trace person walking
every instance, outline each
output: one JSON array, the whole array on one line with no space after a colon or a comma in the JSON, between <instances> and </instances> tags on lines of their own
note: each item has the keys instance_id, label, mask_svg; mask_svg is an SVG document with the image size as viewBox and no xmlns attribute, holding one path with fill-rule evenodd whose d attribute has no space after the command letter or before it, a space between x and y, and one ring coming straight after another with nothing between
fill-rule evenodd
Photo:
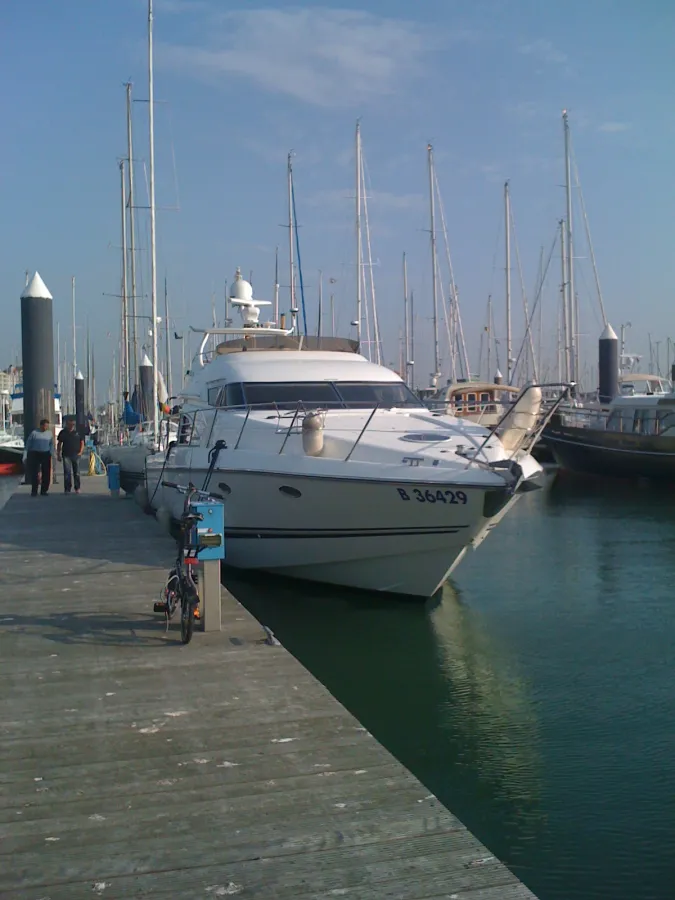
<instances>
[{"instance_id":1,"label":"person walking","mask_svg":"<svg viewBox=\"0 0 675 900\"><path fill-rule=\"evenodd\" d=\"M25 444L27 474L31 484L31 496L37 496L39 486L41 495L48 495L51 479L52 456L54 449L54 440L48 419L41 419L39 429L32 430Z\"/></svg>"},{"instance_id":2,"label":"person walking","mask_svg":"<svg viewBox=\"0 0 675 900\"><path fill-rule=\"evenodd\" d=\"M81 436L75 429L75 419L69 418L66 423L66 427L60 432L57 442L57 460L63 461L64 483L64 491L67 495L74 485L76 495L80 493L80 459L84 446L84 442Z\"/></svg>"}]
</instances>

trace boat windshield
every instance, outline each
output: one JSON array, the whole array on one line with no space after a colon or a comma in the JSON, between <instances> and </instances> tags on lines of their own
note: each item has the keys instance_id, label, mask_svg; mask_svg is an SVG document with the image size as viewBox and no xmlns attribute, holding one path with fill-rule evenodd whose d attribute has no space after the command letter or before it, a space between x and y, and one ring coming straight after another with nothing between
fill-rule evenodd
<instances>
[{"instance_id":1,"label":"boat windshield","mask_svg":"<svg viewBox=\"0 0 675 900\"><path fill-rule=\"evenodd\" d=\"M300 404L308 408L365 408L422 407L421 401L402 382L316 382L282 382L260 383L242 383L245 404L262 408L294 409Z\"/></svg>"}]
</instances>

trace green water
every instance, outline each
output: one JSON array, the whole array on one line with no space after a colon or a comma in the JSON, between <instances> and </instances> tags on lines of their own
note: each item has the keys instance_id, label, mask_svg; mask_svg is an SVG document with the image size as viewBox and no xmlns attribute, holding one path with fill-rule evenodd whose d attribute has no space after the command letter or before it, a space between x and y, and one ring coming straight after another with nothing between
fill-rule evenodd
<instances>
[{"instance_id":1,"label":"green water","mask_svg":"<svg viewBox=\"0 0 675 900\"><path fill-rule=\"evenodd\" d=\"M558 481L548 494L528 495L477 552L464 561L438 603L424 606L265 578L229 578L230 588L328 688L496 854L543 900L672 900L675 892L675 492L611 483L600 487L567 479Z\"/></svg>"}]
</instances>

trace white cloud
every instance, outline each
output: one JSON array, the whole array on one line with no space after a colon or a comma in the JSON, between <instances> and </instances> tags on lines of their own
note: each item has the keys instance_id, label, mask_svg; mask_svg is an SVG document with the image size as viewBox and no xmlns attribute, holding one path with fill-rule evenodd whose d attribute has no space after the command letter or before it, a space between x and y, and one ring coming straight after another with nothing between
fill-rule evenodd
<instances>
[{"instance_id":1,"label":"white cloud","mask_svg":"<svg viewBox=\"0 0 675 900\"><path fill-rule=\"evenodd\" d=\"M203 23L204 42L196 46L163 44L158 49L158 62L208 80L223 81L232 76L244 77L267 91L288 95L312 105L328 107L345 107L359 105L396 91L421 69L424 58L437 43L433 32L416 23L355 10L315 8L242 10L206 16ZM193 7L187 0L161 0L177 11ZM455 39L469 39L460 34Z\"/></svg>"},{"instance_id":2,"label":"white cloud","mask_svg":"<svg viewBox=\"0 0 675 900\"><path fill-rule=\"evenodd\" d=\"M536 61L552 64L563 64L567 62L568 58L566 54L556 48L549 40L542 39L538 39L533 41L519 46L518 52L524 55L533 57Z\"/></svg>"},{"instance_id":3,"label":"white cloud","mask_svg":"<svg viewBox=\"0 0 675 900\"><path fill-rule=\"evenodd\" d=\"M598 131L605 133L618 133L628 131L632 127L630 123L617 121L607 121L598 125Z\"/></svg>"}]
</instances>

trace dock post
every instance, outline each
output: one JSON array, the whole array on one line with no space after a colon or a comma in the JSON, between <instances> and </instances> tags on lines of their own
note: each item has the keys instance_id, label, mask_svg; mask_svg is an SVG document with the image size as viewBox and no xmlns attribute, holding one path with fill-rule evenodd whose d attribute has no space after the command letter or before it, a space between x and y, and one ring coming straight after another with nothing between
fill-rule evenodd
<instances>
[{"instance_id":1,"label":"dock post","mask_svg":"<svg viewBox=\"0 0 675 900\"><path fill-rule=\"evenodd\" d=\"M24 440L37 427L42 419L48 419L53 430L54 425L54 365L52 296L37 271L34 276L26 286L21 296L21 326L22 340Z\"/></svg>"},{"instance_id":2,"label":"dock post","mask_svg":"<svg viewBox=\"0 0 675 900\"><path fill-rule=\"evenodd\" d=\"M86 440L86 429L85 425L86 421L85 400L85 384L84 377L81 371L77 370L74 383L75 405L76 430L83 442Z\"/></svg>"},{"instance_id":3,"label":"dock post","mask_svg":"<svg viewBox=\"0 0 675 900\"><path fill-rule=\"evenodd\" d=\"M204 632L221 631L221 595L220 572L220 560L206 560L201 563L199 582L200 602Z\"/></svg>"}]
</instances>

